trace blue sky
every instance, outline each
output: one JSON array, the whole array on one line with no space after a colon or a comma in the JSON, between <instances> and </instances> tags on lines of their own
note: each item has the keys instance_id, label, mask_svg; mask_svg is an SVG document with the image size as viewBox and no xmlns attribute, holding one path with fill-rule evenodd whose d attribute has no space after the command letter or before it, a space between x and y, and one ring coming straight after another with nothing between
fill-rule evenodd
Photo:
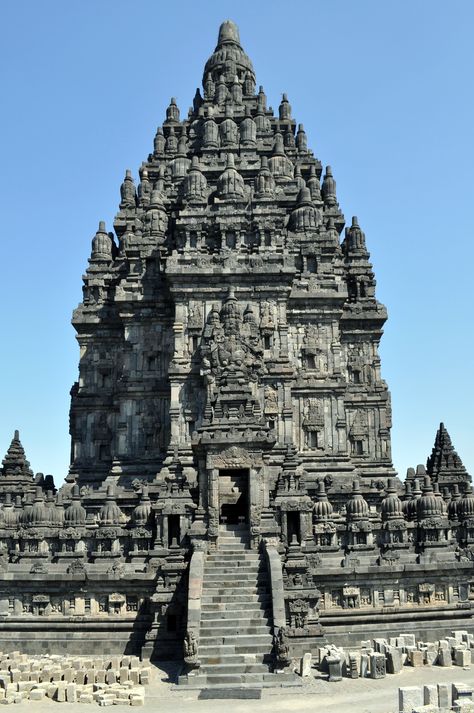
<instances>
[{"instance_id":1,"label":"blue sky","mask_svg":"<svg viewBox=\"0 0 474 713\"><path fill-rule=\"evenodd\" d=\"M52 472L59 483L66 474L69 458L68 413L70 388L77 376L78 349L69 318L81 298L81 276L87 264L91 239L101 218L111 230L125 168L136 171L151 149L153 137L172 95L185 114L201 81L203 64L215 46L219 23L228 17L239 23L242 43L254 63L258 84L263 84L271 106L278 108L281 92L288 92L295 118L305 126L310 146L323 163L332 165L346 221L356 214L366 234L378 282L378 298L388 306L389 318L381 348L383 374L391 389L393 404L393 458L400 475L429 455L438 423L443 419L466 466L474 473L473 416L473 242L471 214L473 202L474 120L472 33L474 10L473 0L381 0L218 1L166 3L146 0L17 0L0 6L1 167L0 179L2 268L0 304L2 335L0 354L0 452L7 450L14 429L18 427L34 471Z\"/></svg>"}]
</instances>

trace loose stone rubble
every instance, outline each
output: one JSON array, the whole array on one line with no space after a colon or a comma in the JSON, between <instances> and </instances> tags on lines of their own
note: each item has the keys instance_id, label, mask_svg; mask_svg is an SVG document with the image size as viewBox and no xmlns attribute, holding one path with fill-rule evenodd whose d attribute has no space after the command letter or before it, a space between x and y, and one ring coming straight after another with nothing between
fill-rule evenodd
<instances>
[{"instance_id":1,"label":"loose stone rubble","mask_svg":"<svg viewBox=\"0 0 474 713\"><path fill-rule=\"evenodd\" d=\"M403 666L419 667L426 666L457 666L469 669L474 661L474 635L464 630L455 630L446 638L431 642L416 641L414 634L403 634L387 639L379 638L361 642L359 648L346 649L332 645L326 645L318 649L317 666L321 672L328 673L328 682L340 681L343 677L354 678L363 677L382 678L389 674L401 673ZM306 675L307 667L302 659L300 667L301 675Z\"/></svg>"},{"instance_id":2,"label":"loose stone rubble","mask_svg":"<svg viewBox=\"0 0 474 713\"><path fill-rule=\"evenodd\" d=\"M450 684L442 683L435 685L399 687L398 707L399 713L474 713L474 707L473 688L465 683L454 683Z\"/></svg>"},{"instance_id":3,"label":"loose stone rubble","mask_svg":"<svg viewBox=\"0 0 474 713\"><path fill-rule=\"evenodd\" d=\"M66 657L58 655L30 656L16 651L9 654L0 653L0 703L7 704L20 702L24 700L39 701L47 699L62 703L97 703L102 706L117 704L136 706L144 705L145 695L145 686L150 683L151 669L135 656L97 657Z\"/></svg>"}]
</instances>

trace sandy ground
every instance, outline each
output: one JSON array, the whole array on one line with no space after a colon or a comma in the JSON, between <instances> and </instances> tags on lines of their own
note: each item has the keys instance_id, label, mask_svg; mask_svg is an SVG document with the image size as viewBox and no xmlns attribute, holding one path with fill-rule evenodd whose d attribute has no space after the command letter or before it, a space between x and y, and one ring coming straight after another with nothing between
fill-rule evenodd
<instances>
[{"instance_id":1,"label":"sandy ground","mask_svg":"<svg viewBox=\"0 0 474 713\"><path fill-rule=\"evenodd\" d=\"M283 713L295 711L321 713L398 713L398 687L461 681L474 686L474 667L470 669L433 667L418 668L404 667L402 673L377 680L368 679L344 680L333 684L319 678L305 679L301 689L264 689L261 700L198 700L198 692L180 689L170 681L176 671L174 665L170 664L154 669L151 683L146 689L145 707L136 708L125 706L114 706L110 710L118 713L135 710L145 713ZM46 713L53 710L59 713L83 713L88 710L100 710L98 705L58 703L48 700L42 703L29 701L13 705L15 711Z\"/></svg>"}]
</instances>

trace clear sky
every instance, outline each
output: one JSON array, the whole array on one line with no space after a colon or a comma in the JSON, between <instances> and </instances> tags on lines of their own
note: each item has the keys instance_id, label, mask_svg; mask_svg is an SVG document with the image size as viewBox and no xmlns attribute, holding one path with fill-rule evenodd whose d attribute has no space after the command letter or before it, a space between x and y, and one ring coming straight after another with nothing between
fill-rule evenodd
<instances>
[{"instance_id":1,"label":"clear sky","mask_svg":"<svg viewBox=\"0 0 474 713\"><path fill-rule=\"evenodd\" d=\"M34 470L53 474L59 483L66 474L69 460L68 412L70 387L77 377L78 349L69 318L81 298L81 279L99 219L105 219L109 230L118 207L119 187L126 168L136 171L151 149L153 137L172 95L185 114L201 81L203 64L216 45L218 26L227 16L239 24L242 44L253 61L258 83L264 86L270 105L277 109L282 91L287 92L297 121L304 123L310 146L323 163L333 166L340 204L348 220L356 214L366 235L378 282L378 298L388 306L389 316L381 349L383 374L391 389L393 404L393 462L403 478L407 467L427 460L439 422L443 420L465 465L474 474L473 389L473 232L472 227L474 147L473 51L474 2L467 0L298 0L219 1L99 0L19 0L0 3L1 147L1 245L0 452L5 452L17 427Z\"/></svg>"}]
</instances>

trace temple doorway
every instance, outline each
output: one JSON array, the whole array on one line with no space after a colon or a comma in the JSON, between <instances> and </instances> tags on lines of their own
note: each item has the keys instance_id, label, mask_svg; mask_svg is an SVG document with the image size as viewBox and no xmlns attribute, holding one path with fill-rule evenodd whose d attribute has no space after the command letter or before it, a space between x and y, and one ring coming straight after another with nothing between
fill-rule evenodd
<instances>
[{"instance_id":1,"label":"temple doorway","mask_svg":"<svg viewBox=\"0 0 474 713\"><path fill-rule=\"evenodd\" d=\"M219 471L219 523L232 525L243 524L248 524L249 520L249 469L224 469Z\"/></svg>"}]
</instances>

